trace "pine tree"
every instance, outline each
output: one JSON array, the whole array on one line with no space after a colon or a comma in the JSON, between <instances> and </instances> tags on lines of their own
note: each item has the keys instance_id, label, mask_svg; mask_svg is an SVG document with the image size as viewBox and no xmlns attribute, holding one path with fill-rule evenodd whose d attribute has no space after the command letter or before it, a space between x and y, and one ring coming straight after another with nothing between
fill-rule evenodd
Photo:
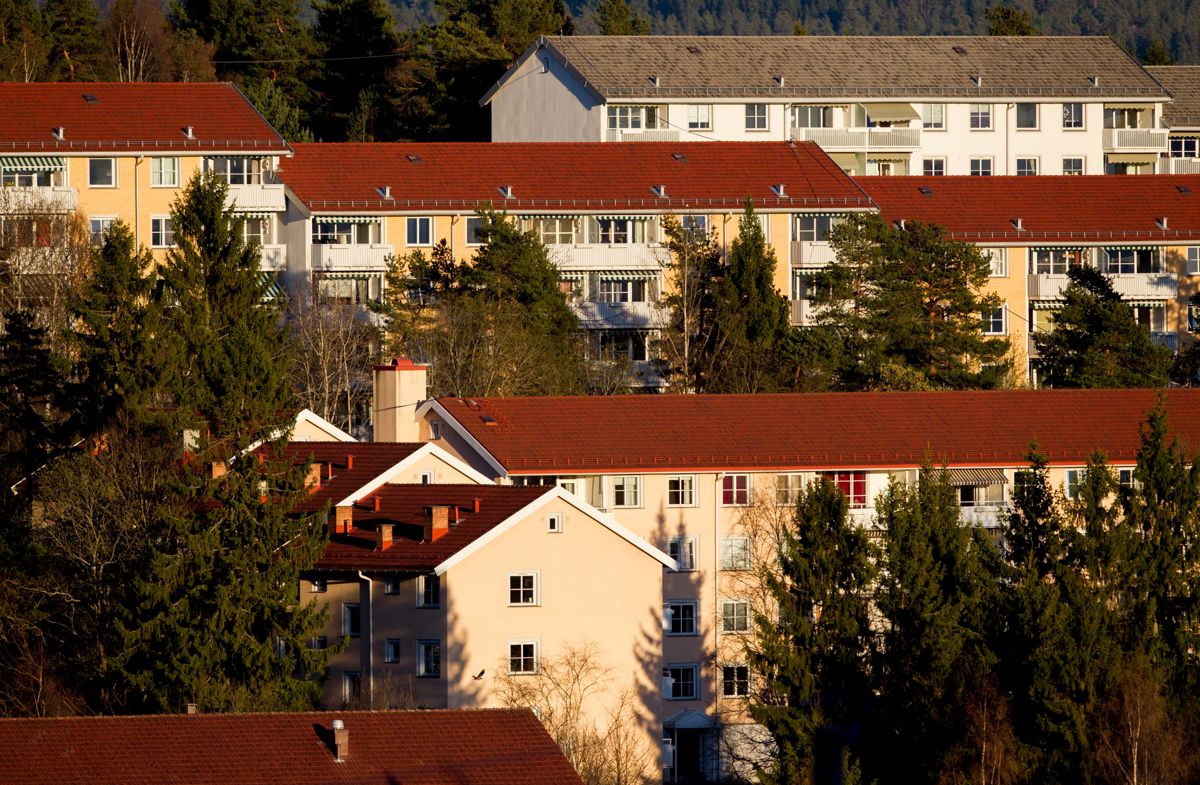
<instances>
[{"instance_id":1,"label":"pine tree","mask_svg":"<svg viewBox=\"0 0 1200 785\"><path fill-rule=\"evenodd\" d=\"M70 81L104 81L107 77L106 53L102 42L99 9L94 0L47 0L43 11L45 15L52 47L50 58L52 79Z\"/></svg>"},{"instance_id":2,"label":"pine tree","mask_svg":"<svg viewBox=\"0 0 1200 785\"><path fill-rule=\"evenodd\" d=\"M632 9L628 4L627 0L601 0L593 14L593 20L602 35L648 35L650 31L650 23L648 17Z\"/></svg>"},{"instance_id":3,"label":"pine tree","mask_svg":"<svg viewBox=\"0 0 1200 785\"><path fill-rule=\"evenodd\" d=\"M848 521L848 498L827 480L821 479L799 493L793 524L783 535L779 550L779 571L766 574L768 594L778 606L778 616L767 613L755 619L756 636L748 654L752 670L761 677L761 688L748 705L751 717L769 732L778 749L770 768L758 774L764 783L808 782L818 765L841 770L850 729L861 724L867 711L870 688L865 660L871 635L868 609L875 575L873 550L863 531Z\"/></svg>"},{"instance_id":4,"label":"pine tree","mask_svg":"<svg viewBox=\"0 0 1200 785\"><path fill-rule=\"evenodd\" d=\"M388 73L394 66L400 42L389 6L384 0L316 0L313 5L318 19L313 32L318 50L326 60L317 87L319 100L312 113L316 135L325 140L369 140L387 135L389 118L371 117L372 113L387 107L376 92L388 84Z\"/></svg>"},{"instance_id":5,"label":"pine tree","mask_svg":"<svg viewBox=\"0 0 1200 785\"><path fill-rule=\"evenodd\" d=\"M988 25L987 35L992 36L1032 36L1041 34L1033 24L1028 11L1005 4L999 4L987 9L984 14Z\"/></svg>"},{"instance_id":6,"label":"pine tree","mask_svg":"<svg viewBox=\"0 0 1200 785\"><path fill-rule=\"evenodd\" d=\"M1143 54L1141 58L1142 65L1155 66L1164 66L1175 65L1176 60L1159 38L1155 38Z\"/></svg>"},{"instance_id":7,"label":"pine tree","mask_svg":"<svg viewBox=\"0 0 1200 785\"><path fill-rule=\"evenodd\" d=\"M718 279L721 267L721 253L714 236L700 227L684 225L677 219L668 215L663 222L663 230L667 238L666 246L669 256L666 267L667 283L662 301L669 322L660 339L658 351L661 374L675 392L692 392L699 389L701 381L699 375L704 358L709 351L714 323L712 282Z\"/></svg>"}]
</instances>

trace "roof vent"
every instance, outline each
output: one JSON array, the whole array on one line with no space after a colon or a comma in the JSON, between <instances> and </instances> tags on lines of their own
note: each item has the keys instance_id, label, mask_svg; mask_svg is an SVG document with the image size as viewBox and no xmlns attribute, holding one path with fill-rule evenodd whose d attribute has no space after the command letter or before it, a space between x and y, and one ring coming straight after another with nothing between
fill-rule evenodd
<instances>
[{"instance_id":1,"label":"roof vent","mask_svg":"<svg viewBox=\"0 0 1200 785\"><path fill-rule=\"evenodd\" d=\"M1159 228L1163 230L1168 230L1168 216L1162 216L1156 222Z\"/></svg>"},{"instance_id":2,"label":"roof vent","mask_svg":"<svg viewBox=\"0 0 1200 785\"><path fill-rule=\"evenodd\" d=\"M385 199L393 199L392 195L391 190L389 185L384 185L377 189L378 193Z\"/></svg>"},{"instance_id":3,"label":"roof vent","mask_svg":"<svg viewBox=\"0 0 1200 785\"><path fill-rule=\"evenodd\" d=\"M1100 77L1097 75L1088 77L1088 80L1092 87L1100 87Z\"/></svg>"},{"instance_id":4,"label":"roof vent","mask_svg":"<svg viewBox=\"0 0 1200 785\"><path fill-rule=\"evenodd\" d=\"M967 50L962 45L956 45L952 47L954 52L960 55L967 55Z\"/></svg>"},{"instance_id":5,"label":"roof vent","mask_svg":"<svg viewBox=\"0 0 1200 785\"><path fill-rule=\"evenodd\" d=\"M1191 192L1190 186L1186 185L1177 185L1176 187L1178 192L1182 194L1190 194Z\"/></svg>"},{"instance_id":6,"label":"roof vent","mask_svg":"<svg viewBox=\"0 0 1200 785\"><path fill-rule=\"evenodd\" d=\"M509 199L513 198L513 187L510 185L499 186L499 190L504 199Z\"/></svg>"},{"instance_id":7,"label":"roof vent","mask_svg":"<svg viewBox=\"0 0 1200 785\"><path fill-rule=\"evenodd\" d=\"M550 57L542 58L542 73L550 73Z\"/></svg>"},{"instance_id":8,"label":"roof vent","mask_svg":"<svg viewBox=\"0 0 1200 785\"><path fill-rule=\"evenodd\" d=\"M406 159L411 163L420 163L422 159L419 154L407 154Z\"/></svg>"},{"instance_id":9,"label":"roof vent","mask_svg":"<svg viewBox=\"0 0 1200 785\"><path fill-rule=\"evenodd\" d=\"M776 75L774 79L778 87L785 87L785 76L781 75Z\"/></svg>"},{"instance_id":10,"label":"roof vent","mask_svg":"<svg viewBox=\"0 0 1200 785\"><path fill-rule=\"evenodd\" d=\"M194 127L189 125L182 128L185 138L191 140L195 139L194 131Z\"/></svg>"},{"instance_id":11,"label":"roof vent","mask_svg":"<svg viewBox=\"0 0 1200 785\"><path fill-rule=\"evenodd\" d=\"M490 415L484 414L479 416L481 420L486 427L496 427L498 423L495 418Z\"/></svg>"},{"instance_id":12,"label":"roof vent","mask_svg":"<svg viewBox=\"0 0 1200 785\"><path fill-rule=\"evenodd\" d=\"M1024 230L1023 224L1023 220L1020 216L1012 220L1012 224L1016 230L1020 231Z\"/></svg>"},{"instance_id":13,"label":"roof vent","mask_svg":"<svg viewBox=\"0 0 1200 785\"><path fill-rule=\"evenodd\" d=\"M928 197L933 195L933 189L928 186L919 186L918 190L924 196Z\"/></svg>"},{"instance_id":14,"label":"roof vent","mask_svg":"<svg viewBox=\"0 0 1200 785\"><path fill-rule=\"evenodd\" d=\"M687 51L692 54L697 55L701 53L700 47L696 45L687 45Z\"/></svg>"},{"instance_id":15,"label":"roof vent","mask_svg":"<svg viewBox=\"0 0 1200 785\"><path fill-rule=\"evenodd\" d=\"M83 98L86 103L98 103L99 99L96 95L88 93L89 94L83 94Z\"/></svg>"},{"instance_id":16,"label":"roof vent","mask_svg":"<svg viewBox=\"0 0 1200 785\"><path fill-rule=\"evenodd\" d=\"M651 189L657 197L662 198L666 197L666 187L664 183L659 185L654 185Z\"/></svg>"},{"instance_id":17,"label":"roof vent","mask_svg":"<svg viewBox=\"0 0 1200 785\"><path fill-rule=\"evenodd\" d=\"M348 731L345 727L343 721L339 719L334 719L331 724L333 735L335 759L339 762L345 761L348 757Z\"/></svg>"},{"instance_id":18,"label":"roof vent","mask_svg":"<svg viewBox=\"0 0 1200 785\"><path fill-rule=\"evenodd\" d=\"M57 126L52 131L53 135L56 140L63 140L65 136L65 127L61 126Z\"/></svg>"},{"instance_id":19,"label":"roof vent","mask_svg":"<svg viewBox=\"0 0 1200 785\"><path fill-rule=\"evenodd\" d=\"M661 86L660 79L658 75L650 75L650 81L653 87L657 88Z\"/></svg>"},{"instance_id":20,"label":"roof vent","mask_svg":"<svg viewBox=\"0 0 1200 785\"><path fill-rule=\"evenodd\" d=\"M982 87L983 79L982 75L975 75L970 78L976 87Z\"/></svg>"},{"instance_id":21,"label":"roof vent","mask_svg":"<svg viewBox=\"0 0 1200 785\"><path fill-rule=\"evenodd\" d=\"M686 163L687 159L684 153L680 152L673 152L672 156L674 160Z\"/></svg>"},{"instance_id":22,"label":"roof vent","mask_svg":"<svg viewBox=\"0 0 1200 785\"><path fill-rule=\"evenodd\" d=\"M787 196L784 183L772 184L771 189L776 196L782 198Z\"/></svg>"},{"instance_id":23,"label":"roof vent","mask_svg":"<svg viewBox=\"0 0 1200 785\"><path fill-rule=\"evenodd\" d=\"M906 219L901 218L896 221L897 228L902 231L906 230Z\"/></svg>"}]
</instances>

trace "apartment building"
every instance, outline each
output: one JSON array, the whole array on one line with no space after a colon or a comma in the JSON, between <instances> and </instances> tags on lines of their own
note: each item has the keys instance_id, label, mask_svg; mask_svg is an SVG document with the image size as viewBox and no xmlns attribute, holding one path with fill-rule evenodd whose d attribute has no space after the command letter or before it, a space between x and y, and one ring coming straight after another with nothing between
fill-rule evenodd
<instances>
[{"instance_id":1,"label":"apartment building","mask_svg":"<svg viewBox=\"0 0 1200 785\"><path fill-rule=\"evenodd\" d=\"M1200 175L1139 177L1017 178L865 178L858 180L889 222L900 227L910 220L945 226L950 237L976 244L992 260L992 274L987 289L1000 297L1003 305L995 312L982 315L985 332L1010 338L1013 365L1026 379L1034 379L1030 364L1036 355L1031 334L1051 328L1051 317L1061 305L1068 267L1078 264L1094 266L1109 277L1113 285L1157 341L1175 350L1190 342L1200 330L1200 309L1189 299L1200 290ZM812 320L813 311L806 299L812 269L793 265L793 312L799 324Z\"/></svg>"},{"instance_id":2,"label":"apartment building","mask_svg":"<svg viewBox=\"0 0 1200 785\"><path fill-rule=\"evenodd\" d=\"M313 645L321 648L346 640L346 647L331 657L324 702L330 706L477 708L502 706L505 680L558 678L560 662L571 652L591 651L592 669L577 676L588 680L584 720L605 727L622 698L629 700L620 720L638 730L628 752L643 753L647 778L658 777L661 717L658 668L661 652L662 569L676 562L590 505L558 488L500 486L432 443L291 443L288 453L297 461L311 460L310 492L298 511L327 510L331 539L319 563L301 579L301 601L325 604L330 616ZM406 366L401 373L424 374L422 366ZM406 421L415 425L410 401Z\"/></svg>"},{"instance_id":3,"label":"apartment building","mask_svg":"<svg viewBox=\"0 0 1200 785\"><path fill-rule=\"evenodd\" d=\"M29 718L0 718L0 780L10 785L59 785L65 782L113 785L136 783L173 783L177 785L387 785L417 781L431 785L483 785L500 781L536 785L582 785L582 781L532 712L494 709L490 711L394 711L378 712L203 714Z\"/></svg>"},{"instance_id":4,"label":"apartment building","mask_svg":"<svg viewBox=\"0 0 1200 785\"><path fill-rule=\"evenodd\" d=\"M852 175L998 175L1150 173L1168 150L1168 132L1160 124L1172 94L1108 37L692 36L549 36L536 41L480 101L492 109L492 141L697 141L804 140L816 142Z\"/></svg>"},{"instance_id":5,"label":"apartment building","mask_svg":"<svg viewBox=\"0 0 1200 785\"><path fill-rule=\"evenodd\" d=\"M723 777L741 765L733 752L752 748L763 733L747 719L745 704L752 680L742 645L759 598L753 567L769 556L757 534L760 521L786 515L800 488L820 475L830 478L850 497L852 519L876 534L873 501L893 476L912 481L924 460L947 466L959 497L964 524L996 529L1007 514L1015 480L1034 438L1049 460L1052 483L1071 496L1091 453L1102 449L1124 483L1129 481L1139 442L1139 425L1160 394L1156 391L1023 391L975 392L591 397L427 400L415 409L421 435L503 485L553 487L613 516L624 527L668 553L677 564L663 575L662 729L667 781ZM1171 426L1184 445L1200 446L1200 391L1172 390L1164 393ZM376 383L395 384L396 378L381 378Z\"/></svg>"},{"instance_id":6,"label":"apartment building","mask_svg":"<svg viewBox=\"0 0 1200 785\"><path fill-rule=\"evenodd\" d=\"M1200 66L1147 66L1146 70L1168 90L1174 99L1164 107L1162 123L1168 131L1168 148L1160 162L1159 171L1174 174L1200 174Z\"/></svg>"},{"instance_id":7,"label":"apartment building","mask_svg":"<svg viewBox=\"0 0 1200 785\"><path fill-rule=\"evenodd\" d=\"M286 265L282 241L283 187L274 179L280 159L291 155L291 148L231 83L0 83L0 225L5 233L16 235L13 244L25 247L46 246L45 231L38 228L47 216L79 212L85 217L92 242L98 242L105 228L119 218L133 229L136 242L151 249L160 261L174 241L169 209L193 174L202 169L218 172L229 184L229 203L244 219L244 232L263 246L263 271L282 270Z\"/></svg>"},{"instance_id":8,"label":"apartment building","mask_svg":"<svg viewBox=\"0 0 1200 785\"><path fill-rule=\"evenodd\" d=\"M592 350L629 360L643 385L657 385L650 359L650 341L667 316L660 307L669 257L661 220L672 215L696 231L711 233L723 251L734 241L746 200L751 199L778 258L811 251L795 226L819 226L833 210L840 215L873 209L869 199L814 143L775 143L519 144L297 144L282 173L288 194L288 281L292 287L312 286L327 296L358 303L378 298L389 259L417 251L427 254L444 239L456 260L469 261L480 244L478 209L503 211L545 243L581 327L591 335ZM786 268L780 269L776 286L787 289Z\"/></svg>"}]
</instances>

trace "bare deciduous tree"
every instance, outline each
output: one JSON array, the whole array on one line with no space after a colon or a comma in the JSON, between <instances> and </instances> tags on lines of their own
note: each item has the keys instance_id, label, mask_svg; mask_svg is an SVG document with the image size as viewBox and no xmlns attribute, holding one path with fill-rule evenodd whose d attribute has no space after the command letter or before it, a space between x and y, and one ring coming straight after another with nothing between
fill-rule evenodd
<instances>
[{"instance_id":1,"label":"bare deciduous tree","mask_svg":"<svg viewBox=\"0 0 1200 785\"><path fill-rule=\"evenodd\" d=\"M364 433L370 403L372 366L376 359L377 330L365 319L366 314L353 304L339 302L318 297L313 302L294 305L290 310L291 339L294 350L294 362L291 369L292 385L302 405L348 432L357 435Z\"/></svg>"},{"instance_id":2,"label":"bare deciduous tree","mask_svg":"<svg viewBox=\"0 0 1200 785\"><path fill-rule=\"evenodd\" d=\"M1121 668L1109 699L1101 716L1096 751L1102 782L1118 785L1170 785L1191 780L1195 769L1194 755L1188 750L1181 725L1172 714L1163 693L1162 678L1146 658L1138 655Z\"/></svg>"}]
</instances>

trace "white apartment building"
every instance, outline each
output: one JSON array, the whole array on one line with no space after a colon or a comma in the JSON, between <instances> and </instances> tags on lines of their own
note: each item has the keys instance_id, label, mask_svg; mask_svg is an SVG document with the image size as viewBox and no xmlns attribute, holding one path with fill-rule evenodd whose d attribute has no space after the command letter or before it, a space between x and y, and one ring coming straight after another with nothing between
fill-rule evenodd
<instances>
[{"instance_id":1,"label":"white apartment building","mask_svg":"<svg viewBox=\"0 0 1200 785\"><path fill-rule=\"evenodd\" d=\"M1108 37L882 37L874 36L710 37L688 36L545 36L532 45L480 101L492 109L492 141L736 141L793 139L816 142L852 175L1000 175L1146 173L1162 170L1157 161L1168 152L1168 133L1161 123L1172 94Z\"/></svg>"},{"instance_id":2,"label":"white apartment building","mask_svg":"<svg viewBox=\"0 0 1200 785\"><path fill-rule=\"evenodd\" d=\"M1146 70L1174 96L1172 102L1164 107L1163 126L1169 130L1168 147L1158 171L1174 174L1200 174L1200 66L1147 66Z\"/></svg>"}]
</instances>

